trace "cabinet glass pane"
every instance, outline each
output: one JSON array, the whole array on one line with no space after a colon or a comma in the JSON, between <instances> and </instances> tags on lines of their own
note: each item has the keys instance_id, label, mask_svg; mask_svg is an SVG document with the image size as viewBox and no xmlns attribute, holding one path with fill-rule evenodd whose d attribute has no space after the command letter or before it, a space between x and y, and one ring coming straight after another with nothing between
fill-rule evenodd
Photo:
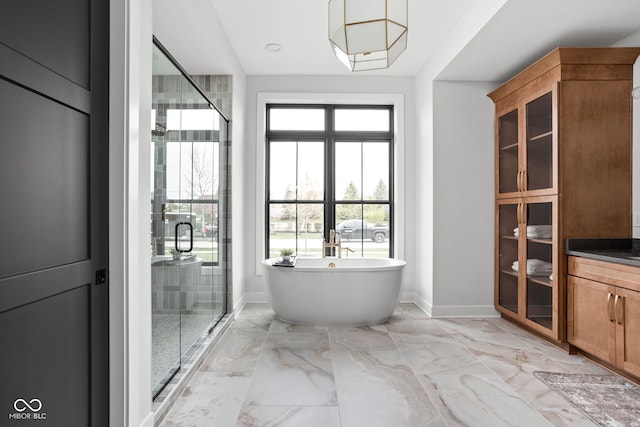
<instances>
[{"instance_id":1,"label":"cabinet glass pane","mask_svg":"<svg viewBox=\"0 0 640 427\"><path fill-rule=\"evenodd\" d=\"M499 192L502 193L514 192L518 191L517 185L518 165L518 111L514 110L502 116L498 119L499 123L499 132L498 136L499 144L499 152L498 156L499 170Z\"/></svg>"},{"instance_id":2,"label":"cabinet glass pane","mask_svg":"<svg viewBox=\"0 0 640 427\"><path fill-rule=\"evenodd\" d=\"M517 226L517 216L518 204L507 204L499 206L499 285L499 305L515 313L518 313L518 273L514 269L514 262L518 261L518 237L516 236Z\"/></svg>"},{"instance_id":3,"label":"cabinet glass pane","mask_svg":"<svg viewBox=\"0 0 640 427\"><path fill-rule=\"evenodd\" d=\"M527 279L527 318L549 329L552 329L552 288L547 286L541 285L534 281Z\"/></svg>"},{"instance_id":4,"label":"cabinet glass pane","mask_svg":"<svg viewBox=\"0 0 640 427\"><path fill-rule=\"evenodd\" d=\"M553 138L552 121L552 94L548 93L527 104L526 109L527 156L527 189L532 190L550 188L553 186L552 175L552 142Z\"/></svg>"},{"instance_id":5,"label":"cabinet glass pane","mask_svg":"<svg viewBox=\"0 0 640 427\"><path fill-rule=\"evenodd\" d=\"M527 297L526 314L527 318L550 329L552 328L553 297L552 293L553 277L552 279L553 267L552 220L552 202L527 204L527 225L526 229L527 237Z\"/></svg>"}]
</instances>

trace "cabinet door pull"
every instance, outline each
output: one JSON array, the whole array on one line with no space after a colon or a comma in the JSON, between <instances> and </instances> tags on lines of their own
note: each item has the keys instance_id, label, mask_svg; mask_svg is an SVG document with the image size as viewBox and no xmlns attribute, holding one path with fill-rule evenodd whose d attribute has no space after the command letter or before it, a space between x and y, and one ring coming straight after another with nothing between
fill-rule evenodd
<instances>
[{"instance_id":1,"label":"cabinet door pull","mask_svg":"<svg viewBox=\"0 0 640 427\"><path fill-rule=\"evenodd\" d=\"M609 321L613 322L615 321L614 306L614 302L613 295L612 293L608 293L607 304Z\"/></svg>"},{"instance_id":2,"label":"cabinet door pull","mask_svg":"<svg viewBox=\"0 0 640 427\"><path fill-rule=\"evenodd\" d=\"M521 225L525 223L524 214L524 205L523 203L519 203L518 206L518 225Z\"/></svg>"},{"instance_id":3,"label":"cabinet door pull","mask_svg":"<svg viewBox=\"0 0 640 427\"><path fill-rule=\"evenodd\" d=\"M618 325L622 325L624 322L624 304L623 297L616 295L615 300L615 315Z\"/></svg>"},{"instance_id":4,"label":"cabinet door pull","mask_svg":"<svg viewBox=\"0 0 640 427\"><path fill-rule=\"evenodd\" d=\"M526 190L524 188L523 182L524 184L524 171L520 170L522 171L519 171L518 182L518 190L522 192L522 191Z\"/></svg>"}]
</instances>

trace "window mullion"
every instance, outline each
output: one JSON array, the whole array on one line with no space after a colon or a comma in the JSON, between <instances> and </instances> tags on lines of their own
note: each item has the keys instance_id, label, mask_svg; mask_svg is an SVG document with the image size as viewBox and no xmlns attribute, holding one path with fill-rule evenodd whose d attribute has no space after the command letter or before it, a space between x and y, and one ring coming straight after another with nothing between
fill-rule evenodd
<instances>
[{"instance_id":1,"label":"window mullion","mask_svg":"<svg viewBox=\"0 0 640 427\"><path fill-rule=\"evenodd\" d=\"M326 111L325 161L325 223L324 238L328 239L330 229L335 229L335 168L335 149L334 126L334 113L335 109L331 106L327 106Z\"/></svg>"},{"instance_id":2,"label":"window mullion","mask_svg":"<svg viewBox=\"0 0 640 427\"><path fill-rule=\"evenodd\" d=\"M299 208L300 193L299 170L299 145L300 141L296 139L295 148L295 204L295 213L294 232L295 252L298 253L298 238L299 232L298 228Z\"/></svg>"},{"instance_id":3,"label":"window mullion","mask_svg":"<svg viewBox=\"0 0 640 427\"><path fill-rule=\"evenodd\" d=\"M389 257L394 258L394 253L395 227L391 226L394 224L395 198L395 185L394 181L395 159L394 152L395 154L395 137L394 118L394 114L389 114L389 129L391 134L389 141L389 153L388 157L389 165L388 174L389 172L388 181L388 192L387 196L389 213Z\"/></svg>"}]
</instances>

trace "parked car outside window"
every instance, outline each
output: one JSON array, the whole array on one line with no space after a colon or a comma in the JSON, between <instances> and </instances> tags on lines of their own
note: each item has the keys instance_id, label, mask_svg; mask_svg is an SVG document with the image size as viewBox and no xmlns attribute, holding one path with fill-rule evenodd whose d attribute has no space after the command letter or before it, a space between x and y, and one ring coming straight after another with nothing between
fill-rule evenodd
<instances>
[{"instance_id":1,"label":"parked car outside window","mask_svg":"<svg viewBox=\"0 0 640 427\"><path fill-rule=\"evenodd\" d=\"M203 232L206 237L217 237L218 230L217 229L217 225L209 224L205 224L203 228Z\"/></svg>"},{"instance_id":2,"label":"parked car outside window","mask_svg":"<svg viewBox=\"0 0 640 427\"><path fill-rule=\"evenodd\" d=\"M370 239L378 243L384 242L388 237L389 227L385 225L367 223L358 219L353 220L345 220L336 226L336 233L340 238L342 240L357 240Z\"/></svg>"}]
</instances>

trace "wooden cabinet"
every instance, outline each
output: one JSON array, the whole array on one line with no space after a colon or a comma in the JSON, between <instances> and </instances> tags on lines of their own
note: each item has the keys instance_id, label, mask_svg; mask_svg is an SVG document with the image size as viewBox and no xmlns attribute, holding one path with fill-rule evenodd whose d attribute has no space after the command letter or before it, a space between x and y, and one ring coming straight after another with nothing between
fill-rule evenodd
<instances>
[{"instance_id":1,"label":"wooden cabinet","mask_svg":"<svg viewBox=\"0 0 640 427\"><path fill-rule=\"evenodd\" d=\"M640 377L640 293L640 267L632 267L577 257L569 257L568 266L568 321L567 325L568 341L583 351L624 372Z\"/></svg>"},{"instance_id":2,"label":"wooden cabinet","mask_svg":"<svg viewBox=\"0 0 640 427\"><path fill-rule=\"evenodd\" d=\"M593 237L631 237L631 128L633 64L640 53L640 48L557 48L488 95L495 102L495 194L496 200L495 253L495 306L502 314L558 342L566 342L566 264L563 243L566 238Z\"/></svg>"}]
</instances>

